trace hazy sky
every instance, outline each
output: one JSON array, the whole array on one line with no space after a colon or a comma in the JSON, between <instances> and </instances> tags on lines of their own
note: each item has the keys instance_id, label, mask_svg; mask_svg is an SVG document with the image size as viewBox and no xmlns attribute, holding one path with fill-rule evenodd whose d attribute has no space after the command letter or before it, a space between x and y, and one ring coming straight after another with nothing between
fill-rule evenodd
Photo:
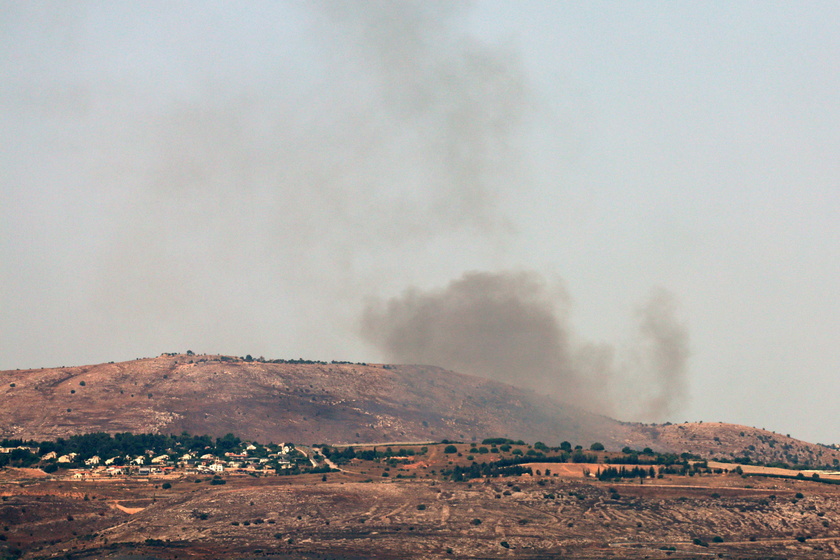
<instances>
[{"instance_id":1,"label":"hazy sky","mask_svg":"<svg viewBox=\"0 0 840 560\"><path fill-rule=\"evenodd\" d=\"M840 5L835 2L477 2L472 4L316 2L0 2L0 369L76 365L182 351L375 361L395 355L361 326L380 310L434 297L445 308L450 294L476 278L525 278L538 292L523 297L553 310L537 315L578 349L593 349L618 372L637 370L648 303L667 293L669 322L690 351L680 397L662 419L726 421L758 426L814 441L840 442L840 343Z\"/></svg>"}]
</instances>

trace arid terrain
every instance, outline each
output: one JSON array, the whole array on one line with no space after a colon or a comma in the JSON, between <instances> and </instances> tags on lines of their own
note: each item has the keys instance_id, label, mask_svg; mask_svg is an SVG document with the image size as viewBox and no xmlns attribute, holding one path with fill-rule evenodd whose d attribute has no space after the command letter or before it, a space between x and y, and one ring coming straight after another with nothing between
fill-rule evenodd
<instances>
[{"instance_id":1,"label":"arid terrain","mask_svg":"<svg viewBox=\"0 0 840 560\"><path fill-rule=\"evenodd\" d=\"M232 432L243 438L265 442L328 443L366 443L382 441L439 441L443 439L473 441L496 436L557 445L563 440L587 446L596 440L611 449L629 447L724 458L750 457L756 461L831 465L840 460L839 451L755 428L719 423L693 423L654 425L622 422L516 387L428 366L332 363L269 362L214 355L166 354L153 358L86 366L0 372L0 437L41 440L92 432L177 433L183 432L220 436Z\"/></svg>"},{"instance_id":2,"label":"arid terrain","mask_svg":"<svg viewBox=\"0 0 840 560\"><path fill-rule=\"evenodd\" d=\"M334 363L275 362L219 356L170 355L115 364L0 372L0 438L6 438L6 467L0 469L0 559L286 559L510 558L535 559L667 558L822 559L840 555L840 452L761 429L716 422L651 425L619 422L509 386L430 367ZM118 469L75 459L64 463L41 442L90 433L179 434L185 432L216 437L211 457L211 439L195 438L200 450L139 451L143 466ZM298 443L297 463L280 468L287 453L258 443ZM642 474L607 478L608 469L641 469ZM169 467L153 468L156 452ZM135 462L134 455L121 458L124 465ZM242 441L224 438L234 432Z\"/></svg>"},{"instance_id":3,"label":"arid terrain","mask_svg":"<svg viewBox=\"0 0 840 560\"><path fill-rule=\"evenodd\" d=\"M740 475L734 472L601 482L591 475L601 464L532 464L533 474L471 479L455 482L440 474L458 464L468 466L467 445L458 445L460 456L443 453L443 444L433 445L420 461L395 464L354 459L337 472L291 476L224 475L225 484L213 484L209 477L163 475L155 477L74 477L61 471L50 477L37 470L5 469L0 484L0 544L8 557L159 559L191 558L376 559L419 558L627 558L833 558L840 553L840 486L805 480Z\"/></svg>"}]
</instances>

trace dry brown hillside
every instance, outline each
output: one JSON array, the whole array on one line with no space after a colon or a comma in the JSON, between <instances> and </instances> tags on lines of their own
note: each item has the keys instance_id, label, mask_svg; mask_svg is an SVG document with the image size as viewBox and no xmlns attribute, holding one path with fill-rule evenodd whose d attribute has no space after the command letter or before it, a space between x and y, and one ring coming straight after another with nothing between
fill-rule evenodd
<instances>
[{"instance_id":1,"label":"dry brown hillside","mask_svg":"<svg viewBox=\"0 0 840 560\"><path fill-rule=\"evenodd\" d=\"M428 366L332 363L275 363L212 355L175 354L118 363L45 369L0 371L0 438L47 439L97 431L179 433L183 431L220 436L230 432L244 438L267 442L328 443L452 440L472 441L494 436L556 445L565 440L586 447L597 441L616 451L626 446L728 459L748 456L757 461L833 465L840 459L839 451L753 428L719 423L649 425L620 422L516 387Z\"/></svg>"},{"instance_id":2,"label":"dry brown hillside","mask_svg":"<svg viewBox=\"0 0 840 560\"><path fill-rule=\"evenodd\" d=\"M218 356L164 355L157 358L77 367L0 372L0 437L45 439L95 431L189 433L221 436L228 432L259 441L327 442L338 443L455 439L468 441L492 436L559 443L564 440L586 444L599 440L611 445L619 443L612 434L627 431L616 421L547 399L527 390L434 367L325 363L273 363Z\"/></svg>"},{"instance_id":3,"label":"dry brown hillside","mask_svg":"<svg viewBox=\"0 0 840 560\"><path fill-rule=\"evenodd\" d=\"M812 444L770 431L741 425L716 422L697 422L691 423L646 426L638 425L638 431L643 434L640 438L649 437L662 449L679 450L704 457L731 460L748 458L753 461L765 463L784 463L792 465L823 465L836 466L840 465L840 452L832 447Z\"/></svg>"}]
</instances>

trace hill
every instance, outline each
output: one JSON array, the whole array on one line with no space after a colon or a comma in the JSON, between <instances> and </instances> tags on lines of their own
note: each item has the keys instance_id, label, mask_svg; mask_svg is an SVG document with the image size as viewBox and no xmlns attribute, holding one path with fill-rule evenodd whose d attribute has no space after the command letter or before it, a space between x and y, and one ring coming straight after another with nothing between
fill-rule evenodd
<instances>
[{"instance_id":1,"label":"hill","mask_svg":"<svg viewBox=\"0 0 840 560\"><path fill-rule=\"evenodd\" d=\"M210 434L219 437L231 431L244 438L267 442L334 443L452 440L468 441L493 436L552 442L570 441L588 444L607 434L605 444L618 445L618 435L628 431L620 423L512 386L433 367L335 363L249 361L223 356L165 355L155 358L86 366L0 372L0 397L5 405L0 412L0 438L49 439L88 432L145 432Z\"/></svg>"},{"instance_id":2,"label":"hill","mask_svg":"<svg viewBox=\"0 0 840 560\"><path fill-rule=\"evenodd\" d=\"M457 440L474 441L494 436L557 445L564 440L588 447L591 442L602 442L608 449L643 448L732 460L748 458L761 462L837 465L840 451L758 429L722 423L696 423L653 425L621 422L524 389L431 366L249 360L219 355L165 354L155 358L85 366L0 372L0 438L49 439L99 431L209 434L218 437L228 433L263 442L330 443L354 443Z\"/></svg>"},{"instance_id":3,"label":"hill","mask_svg":"<svg viewBox=\"0 0 840 560\"><path fill-rule=\"evenodd\" d=\"M660 449L678 450L708 458L718 458L733 461L749 460L762 463L783 463L791 465L819 465L840 466L840 453L833 447L812 444L784 435L762 429L740 425L718 422L695 422L690 423L648 426L638 425L637 430L648 435Z\"/></svg>"}]
</instances>

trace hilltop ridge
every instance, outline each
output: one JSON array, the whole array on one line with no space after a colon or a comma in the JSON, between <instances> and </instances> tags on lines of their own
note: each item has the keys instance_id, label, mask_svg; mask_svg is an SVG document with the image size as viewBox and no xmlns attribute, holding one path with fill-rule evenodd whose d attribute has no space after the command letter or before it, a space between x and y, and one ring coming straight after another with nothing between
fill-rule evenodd
<instances>
[{"instance_id":1,"label":"hilltop ridge","mask_svg":"<svg viewBox=\"0 0 840 560\"><path fill-rule=\"evenodd\" d=\"M217 437L228 433L263 442L281 442L346 444L403 441L474 441L489 437L506 437L557 445L563 441L586 445L601 441L608 449L643 448L729 460L811 465L838 465L840 450L753 428L723 423L646 424L622 422L510 385L429 366L258 359L186 353L93 365L0 372L0 437L43 440L91 432L179 433L206 434Z\"/></svg>"}]
</instances>

